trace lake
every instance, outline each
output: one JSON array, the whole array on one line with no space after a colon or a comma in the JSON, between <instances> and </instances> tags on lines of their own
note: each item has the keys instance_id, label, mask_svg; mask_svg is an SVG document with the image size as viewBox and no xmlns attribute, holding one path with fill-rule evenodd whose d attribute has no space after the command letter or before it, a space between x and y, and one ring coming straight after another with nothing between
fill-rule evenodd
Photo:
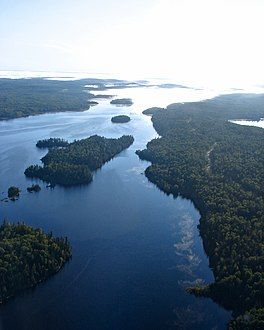
<instances>
[{"instance_id":1,"label":"lake","mask_svg":"<svg viewBox=\"0 0 264 330\"><path fill-rule=\"evenodd\" d=\"M135 150L145 148L146 143L157 136L149 117L141 114L144 109L153 106L165 106L173 102L196 101L212 97L217 94L213 91L178 88L145 87L108 90L107 94L113 94L120 98L131 97L135 103L130 107L118 107L109 104L110 100L100 99L98 105L86 111L49 114L0 122L0 187L1 199L5 197L8 186L17 185L23 190L17 202L0 203L1 219L25 222L60 236L68 236L73 248L73 258L59 273L33 290L29 290L11 300L5 305L0 307L0 330L47 329L93 329L127 329L224 329L231 315L209 299L195 297L186 293L185 288L194 283L211 282L213 278L197 227L200 215L190 200L168 196L147 180L143 172L150 163L141 160L135 155ZM23 175L25 168L31 164L40 163L40 159L46 152L35 147L37 140L52 137L58 137L71 140L84 138L94 134L110 137L118 137L124 134L132 134L135 139L134 144L94 173L94 181L86 186L67 188L57 186L53 189L46 188L46 183L39 182L42 188L41 193L33 194L26 192L26 188L33 183ZM111 124L111 116L125 114L131 116L131 122L124 124Z\"/></svg>"},{"instance_id":2,"label":"lake","mask_svg":"<svg viewBox=\"0 0 264 330\"><path fill-rule=\"evenodd\" d=\"M241 125L250 126L258 127L263 128L264 128L264 119L260 119L259 121L243 120L231 120L230 122Z\"/></svg>"}]
</instances>

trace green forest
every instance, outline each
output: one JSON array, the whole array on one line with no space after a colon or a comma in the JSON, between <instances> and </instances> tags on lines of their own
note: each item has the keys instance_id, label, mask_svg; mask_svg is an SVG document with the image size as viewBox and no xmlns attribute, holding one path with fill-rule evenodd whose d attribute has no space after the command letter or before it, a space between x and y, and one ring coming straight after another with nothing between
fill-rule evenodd
<instances>
[{"instance_id":1,"label":"green forest","mask_svg":"<svg viewBox=\"0 0 264 330\"><path fill-rule=\"evenodd\" d=\"M67 238L61 238L53 237L52 233L46 234L40 229L35 229L23 223L14 223L4 222L0 227L0 304L5 302L11 297L28 288L34 287L59 271L63 266L71 257L71 248Z\"/></svg>"},{"instance_id":2,"label":"green forest","mask_svg":"<svg viewBox=\"0 0 264 330\"><path fill-rule=\"evenodd\" d=\"M256 127L242 126L231 123L227 120L240 118L257 119L264 117L264 95L238 94L222 96L209 101L169 105L166 110L155 113L152 118L154 127L162 137L148 142L146 150L136 151L140 158L149 161L153 164L146 169L146 176L161 189L168 194L181 195L192 200L200 212L201 216L199 227L205 250L209 258L209 264L213 271L215 281L206 286L189 288L188 291L198 296L208 296L226 308L233 311L235 319L229 324L230 329L264 329L263 309L264 299L264 238L263 234L264 208L264 193L263 189L264 175L264 130Z\"/></svg>"},{"instance_id":3,"label":"green forest","mask_svg":"<svg viewBox=\"0 0 264 330\"><path fill-rule=\"evenodd\" d=\"M86 92L84 92L80 84L78 85L72 82L46 80L44 79L34 78L36 79L21 79L17 80L7 79L0 79L0 120L29 116L30 115L36 115L44 113L51 113L63 111L80 111L89 109L88 101L91 96Z\"/></svg>"},{"instance_id":4,"label":"green forest","mask_svg":"<svg viewBox=\"0 0 264 330\"><path fill-rule=\"evenodd\" d=\"M0 120L4 120L46 113L51 113L69 111L79 111L88 110L91 104L90 101L94 98L99 98L89 92L90 89L85 88L85 85L95 84L102 87L110 83L120 84L121 86L125 86L123 81L111 79L97 79L93 78L77 80L70 80L66 81L43 79L44 78L21 79L12 79L0 78Z\"/></svg>"},{"instance_id":5,"label":"green forest","mask_svg":"<svg viewBox=\"0 0 264 330\"><path fill-rule=\"evenodd\" d=\"M99 168L106 162L110 160L119 153L130 146L135 139L131 136L123 136L117 139L107 138L96 135L80 140L76 140L70 144L63 140L66 146L62 147L49 149L48 153L42 158L43 166L35 165L29 166L24 172L27 177L33 178L37 178L50 183L53 185L58 184L68 186L82 184L86 184L92 181L92 171L93 171ZM42 140L41 144L46 145L50 144L50 139L46 140Z\"/></svg>"}]
</instances>

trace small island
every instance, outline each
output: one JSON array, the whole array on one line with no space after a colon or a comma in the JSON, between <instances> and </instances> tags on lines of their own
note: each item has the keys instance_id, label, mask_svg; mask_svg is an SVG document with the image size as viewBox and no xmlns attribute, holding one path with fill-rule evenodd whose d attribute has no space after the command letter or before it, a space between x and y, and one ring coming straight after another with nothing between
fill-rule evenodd
<instances>
[{"instance_id":1,"label":"small island","mask_svg":"<svg viewBox=\"0 0 264 330\"><path fill-rule=\"evenodd\" d=\"M19 197L20 191L18 187L12 186L10 188L9 186L8 193L8 198L12 199L13 200L18 197Z\"/></svg>"},{"instance_id":2,"label":"small island","mask_svg":"<svg viewBox=\"0 0 264 330\"><path fill-rule=\"evenodd\" d=\"M165 108L157 107L153 107L149 108L143 111L142 113L145 115L153 115L159 112L159 111L163 111L164 109Z\"/></svg>"},{"instance_id":3,"label":"small island","mask_svg":"<svg viewBox=\"0 0 264 330\"><path fill-rule=\"evenodd\" d=\"M27 186L27 191L31 193L34 192L38 192L42 189L41 188L38 184L32 184L32 186L28 187Z\"/></svg>"},{"instance_id":4,"label":"small island","mask_svg":"<svg viewBox=\"0 0 264 330\"><path fill-rule=\"evenodd\" d=\"M115 116L111 118L111 121L114 123L126 123L130 121L132 119L129 116L125 115L117 115L119 116Z\"/></svg>"},{"instance_id":5,"label":"small island","mask_svg":"<svg viewBox=\"0 0 264 330\"><path fill-rule=\"evenodd\" d=\"M50 138L48 139L40 140L36 143L36 147L41 148L47 148L62 147L66 147L68 145L68 141L65 140L60 138Z\"/></svg>"},{"instance_id":6,"label":"small island","mask_svg":"<svg viewBox=\"0 0 264 330\"><path fill-rule=\"evenodd\" d=\"M107 138L95 135L88 138L80 140L76 140L71 143L67 143L65 147L56 147L49 149L48 153L41 160L44 166L32 165L27 168L24 173L27 177L34 178L38 178L49 183L52 186L58 185L68 186L84 184L89 184L92 180L92 172L100 167L119 153L130 146L135 139L131 136L123 136L117 139Z\"/></svg>"},{"instance_id":7,"label":"small island","mask_svg":"<svg viewBox=\"0 0 264 330\"><path fill-rule=\"evenodd\" d=\"M88 101L88 105L91 106L95 106L99 104L98 102L94 101Z\"/></svg>"},{"instance_id":8,"label":"small island","mask_svg":"<svg viewBox=\"0 0 264 330\"><path fill-rule=\"evenodd\" d=\"M115 99L110 101L110 105L111 104L119 106L129 106L133 105L132 99L128 98L123 98L119 99Z\"/></svg>"},{"instance_id":9,"label":"small island","mask_svg":"<svg viewBox=\"0 0 264 330\"><path fill-rule=\"evenodd\" d=\"M47 279L59 271L63 266L71 257L71 248L67 238L63 238L53 237L52 233L46 234L40 229L35 229L23 223L15 223L4 222L0 227L0 303L1 304L5 302L10 298L27 289L33 287Z\"/></svg>"}]
</instances>

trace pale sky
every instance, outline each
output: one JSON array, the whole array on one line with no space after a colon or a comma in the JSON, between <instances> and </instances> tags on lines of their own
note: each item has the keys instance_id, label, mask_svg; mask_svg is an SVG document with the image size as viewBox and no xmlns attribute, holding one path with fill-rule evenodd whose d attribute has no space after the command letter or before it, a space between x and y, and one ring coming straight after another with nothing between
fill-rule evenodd
<instances>
[{"instance_id":1,"label":"pale sky","mask_svg":"<svg viewBox=\"0 0 264 330\"><path fill-rule=\"evenodd\" d=\"M149 76L158 77L168 76L180 81L194 81L229 82L264 83L264 45L263 41L264 23L264 0L66 0L0 0L0 70L70 71L110 73L114 75L137 75L142 78Z\"/></svg>"}]
</instances>

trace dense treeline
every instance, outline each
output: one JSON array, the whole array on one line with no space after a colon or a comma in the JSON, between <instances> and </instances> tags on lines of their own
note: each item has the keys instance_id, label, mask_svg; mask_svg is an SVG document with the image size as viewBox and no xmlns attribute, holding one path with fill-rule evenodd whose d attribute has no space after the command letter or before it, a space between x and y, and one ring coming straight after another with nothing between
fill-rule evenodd
<instances>
[{"instance_id":1,"label":"dense treeline","mask_svg":"<svg viewBox=\"0 0 264 330\"><path fill-rule=\"evenodd\" d=\"M25 176L33 178L39 178L52 184L58 184L66 186L89 183L92 179L92 171L101 167L106 162L122 151L130 146L134 140L132 136L123 136L117 139L110 139L95 135L86 139L78 140L67 144L67 146L63 148L52 148L42 159L44 166L32 165L25 170Z\"/></svg>"},{"instance_id":2,"label":"dense treeline","mask_svg":"<svg viewBox=\"0 0 264 330\"><path fill-rule=\"evenodd\" d=\"M80 111L89 109L88 100L93 96L83 91L83 87L79 84L65 81L56 81L41 79L21 79L17 80L9 79L0 79L0 120L22 117L32 115L36 115L44 113L50 113L64 111Z\"/></svg>"},{"instance_id":3,"label":"dense treeline","mask_svg":"<svg viewBox=\"0 0 264 330\"><path fill-rule=\"evenodd\" d=\"M35 229L22 223L15 224L4 222L0 227L0 303L2 303L14 295L43 281L60 270L65 263L71 256L71 248L67 238L57 238L52 236L52 233L46 234L40 229Z\"/></svg>"},{"instance_id":4,"label":"dense treeline","mask_svg":"<svg viewBox=\"0 0 264 330\"><path fill-rule=\"evenodd\" d=\"M60 138L50 138L48 139L40 140L36 143L36 147L41 148L47 148L62 147L66 147L68 145L68 141L65 140Z\"/></svg>"},{"instance_id":5,"label":"dense treeline","mask_svg":"<svg viewBox=\"0 0 264 330\"><path fill-rule=\"evenodd\" d=\"M242 315L238 317L234 320L230 322L229 330L236 330L238 329L241 330L246 330L250 329L257 330L263 330L264 328L264 308L257 309L253 308L248 312L244 315Z\"/></svg>"},{"instance_id":6,"label":"dense treeline","mask_svg":"<svg viewBox=\"0 0 264 330\"><path fill-rule=\"evenodd\" d=\"M57 184L67 186L90 183L92 180L92 174L88 166L84 165L75 165L67 163L58 163L54 162L49 164L45 166L33 165L29 166L25 171L25 176L32 178L38 178L44 181L48 182L53 186Z\"/></svg>"},{"instance_id":7,"label":"dense treeline","mask_svg":"<svg viewBox=\"0 0 264 330\"><path fill-rule=\"evenodd\" d=\"M97 79L93 78L69 81L50 80L41 78L23 79L8 79L0 78L0 120L16 118L32 115L37 115L45 113L50 113L66 111L81 111L89 109L89 105L93 105L89 101L97 96L91 94L85 86L88 85L106 86L109 84L118 84L121 86L126 86L127 82L111 79ZM109 98L109 95L104 96Z\"/></svg>"},{"instance_id":8,"label":"dense treeline","mask_svg":"<svg viewBox=\"0 0 264 330\"><path fill-rule=\"evenodd\" d=\"M264 176L264 132L261 128L241 126L228 122L228 119L236 119L241 118L258 119L264 115L264 95L235 95L225 96L202 102L170 105L165 111L157 112L152 118L155 129L162 137L149 142L146 150L136 152L139 156L152 162L151 166L147 168L146 173L148 178L166 192L176 195L181 194L193 200L201 215L199 228L208 258L215 277L215 282L207 286L194 288L188 290L198 295L210 296L225 307L234 311L234 315L245 314L229 325L231 329L244 322L248 326L240 329L261 329L260 324L263 324L264 284L264 239L263 232L264 210L263 188Z\"/></svg>"}]
</instances>

